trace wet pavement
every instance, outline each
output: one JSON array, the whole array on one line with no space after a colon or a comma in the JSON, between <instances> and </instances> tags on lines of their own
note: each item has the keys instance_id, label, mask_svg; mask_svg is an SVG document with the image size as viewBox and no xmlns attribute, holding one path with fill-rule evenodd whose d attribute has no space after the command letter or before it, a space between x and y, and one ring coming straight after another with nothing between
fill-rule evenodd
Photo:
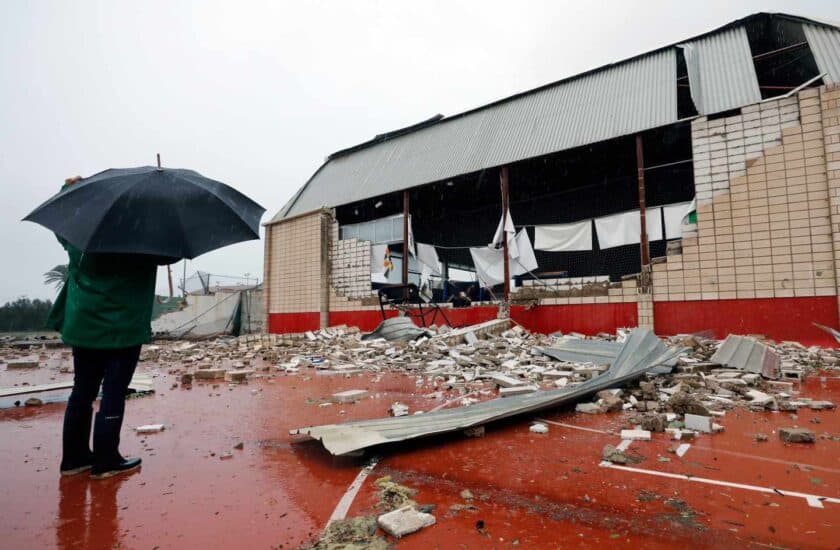
<instances>
[{"instance_id":1,"label":"wet pavement","mask_svg":"<svg viewBox=\"0 0 840 550\"><path fill-rule=\"evenodd\" d=\"M536 416L549 421L548 434L531 434L527 418L490 426L483 438L450 436L378 450L379 461L350 506L349 516L374 513L378 498L374 481L384 475L417 490L416 502L433 505L438 524L396 542L399 548L548 548L612 545L626 547L737 547L836 548L840 539L839 504L818 497L840 498L840 416L837 411L752 412L736 408L721 419L725 433L698 437L681 457L673 452L675 444L663 434L654 434L651 442L633 442L626 452L640 461L623 467L601 465L601 451L605 444L618 445L623 413L590 416L562 410ZM301 374L252 379L246 384L230 386L222 381L193 384L192 389L170 387L179 377L148 363L139 369L155 375L156 394L128 400L122 446L123 454L143 457L143 469L131 475L94 482L83 476L59 478L61 422L67 390L51 393L55 402L39 407L10 407L15 399L7 398L0 405L0 461L5 497L0 505L4 548L180 548L207 547L294 548L315 541L368 458L334 458L315 442L288 435L289 428L384 416L394 400L407 404L411 411L432 409L442 401L421 397L432 388L417 387L414 376L362 374L353 376ZM27 372L0 371L0 387L70 380L52 365ZM811 376L802 388L802 396L840 401L840 378ZM781 443L776 429L794 425L806 427L819 434L815 445ZM334 392L366 388L372 397L355 404L318 406ZM164 432L139 436L130 427L158 423L167 425ZM755 433L768 434L768 442L756 442Z\"/></svg>"}]
</instances>

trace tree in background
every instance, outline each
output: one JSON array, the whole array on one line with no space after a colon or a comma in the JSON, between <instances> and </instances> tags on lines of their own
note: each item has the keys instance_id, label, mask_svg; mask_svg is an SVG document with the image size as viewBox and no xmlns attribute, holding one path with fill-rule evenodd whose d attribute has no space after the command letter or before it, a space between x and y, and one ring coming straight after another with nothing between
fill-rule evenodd
<instances>
[{"instance_id":1,"label":"tree in background","mask_svg":"<svg viewBox=\"0 0 840 550\"><path fill-rule=\"evenodd\" d=\"M44 284L48 285L53 284L55 285L56 289L60 289L66 281L68 276L67 265L65 264L56 266L52 269L44 274Z\"/></svg>"},{"instance_id":2,"label":"tree in background","mask_svg":"<svg viewBox=\"0 0 840 550\"><path fill-rule=\"evenodd\" d=\"M6 331L10 332L25 331L43 330L45 321L53 303L49 300L42 300L38 299L32 300L26 297L21 297L13 301L7 303L0 308L0 331Z\"/></svg>"}]
</instances>

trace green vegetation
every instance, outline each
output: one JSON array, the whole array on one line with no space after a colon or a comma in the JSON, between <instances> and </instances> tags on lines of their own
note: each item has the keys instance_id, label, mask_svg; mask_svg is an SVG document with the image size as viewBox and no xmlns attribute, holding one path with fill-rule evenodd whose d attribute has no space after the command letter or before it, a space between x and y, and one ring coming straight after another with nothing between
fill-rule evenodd
<instances>
[{"instance_id":1,"label":"green vegetation","mask_svg":"<svg viewBox=\"0 0 840 550\"><path fill-rule=\"evenodd\" d=\"M23 331L32 331L43 330L45 321L52 305L51 300L30 299L26 297L21 297L13 301L7 303L0 308L0 331L10 332Z\"/></svg>"}]
</instances>

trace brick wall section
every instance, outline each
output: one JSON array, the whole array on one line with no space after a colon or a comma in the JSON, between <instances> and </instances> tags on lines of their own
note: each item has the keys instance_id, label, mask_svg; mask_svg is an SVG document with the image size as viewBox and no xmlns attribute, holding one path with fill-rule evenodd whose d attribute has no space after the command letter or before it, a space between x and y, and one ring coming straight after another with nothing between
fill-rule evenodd
<instances>
[{"instance_id":1,"label":"brick wall section","mask_svg":"<svg viewBox=\"0 0 840 550\"><path fill-rule=\"evenodd\" d=\"M828 193L830 210L829 211L831 232L830 236L833 248L835 280L840 282L840 84L836 84L820 89L819 104L815 106L809 105L808 115L814 115L818 110L821 117ZM837 290L838 298L840 300L840 289Z\"/></svg>"},{"instance_id":2,"label":"brick wall section","mask_svg":"<svg viewBox=\"0 0 840 550\"><path fill-rule=\"evenodd\" d=\"M653 296L649 293L638 293L637 298L638 326L642 328L654 329L654 321Z\"/></svg>"},{"instance_id":3,"label":"brick wall section","mask_svg":"<svg viewBox=\"0 0 840 550\"><path fill-rule=\"evenodd\" d=\"M684 235L681 256L669 256L667 263L654 265L654 301L740 299L833 295L837 293L826 180L819 89L808 89L796 96L744 107L740 115L708 121L704 116L691 123L698 211L697 235Z\"/></svg>"},{"instance_id":4,"label":"brick wall section","mask_svg":"<svg viewBox=\"0 0 840 550\"><path fill-rule=\"evenodd\" d=\"M268 312L274 313L319 312L321 297L321 241L322 237L321 210L267 226L267 241L270 247L269 254L266 255L267 271L266 283L270 289L268 296Z\"/></svg>"}]
</instances>

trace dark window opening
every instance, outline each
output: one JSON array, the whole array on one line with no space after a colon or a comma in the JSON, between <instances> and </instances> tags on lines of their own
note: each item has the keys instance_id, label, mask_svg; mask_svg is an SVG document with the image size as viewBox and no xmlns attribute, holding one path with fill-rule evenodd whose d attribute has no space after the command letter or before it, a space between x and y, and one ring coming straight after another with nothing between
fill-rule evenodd
<instances>
[{"instance_id":1,"label":"dark window opening","mask_svg":"<svg viewBox=\"0 0 840 550\"><path fill-rule=\"evenodd\" d=\"M752 20L746 24L746 28L760 90L763 99L784 95L820 74L814 57L808 44L800 22L773 15L766 15ZM819 79L810 86L822 86L822 79Z\"/></svg>"},{"instance_id":2,"label":"dark window opening","mask_svg":"<svg viewBox=\"0 0 840 550\"><path fill-rule=\"evenodd\" d=\"M607 141L522 161L510 165L510 212L517 227L526 226L532 243L534 239L534 225L570 223L638 209L638 185L634 136L625 136ZM501 215L499 169L493 168L410 189L410 206L415 241L435 245L440 259L451 269L474 270L468 246L483 246L490 242ZM689 201L694 197L694 189L690 123L683 122L643 133L646 199L649 208ZM640 245L634 244L601 250L593 226L593 250L576 252L535 252L539 267L535 273L539 276L586 277L607 276L613 281L640 271ZM356 223L399 213L402 209L402 191L336 208L339 224ZM470 289L471 284L453 281L444 292L439 285L435 293L435 301L444 301L458 290ZM665 256L666 240L650 242L651 257ZM410 283L419 281L419 269L409 261ZM490 299L489 294L476 288L470 291L473 299ZM401 258L401 244L391 246L394 259ZM398 274L401 266L395 265Z\"/></svg>"}]
</instances>

